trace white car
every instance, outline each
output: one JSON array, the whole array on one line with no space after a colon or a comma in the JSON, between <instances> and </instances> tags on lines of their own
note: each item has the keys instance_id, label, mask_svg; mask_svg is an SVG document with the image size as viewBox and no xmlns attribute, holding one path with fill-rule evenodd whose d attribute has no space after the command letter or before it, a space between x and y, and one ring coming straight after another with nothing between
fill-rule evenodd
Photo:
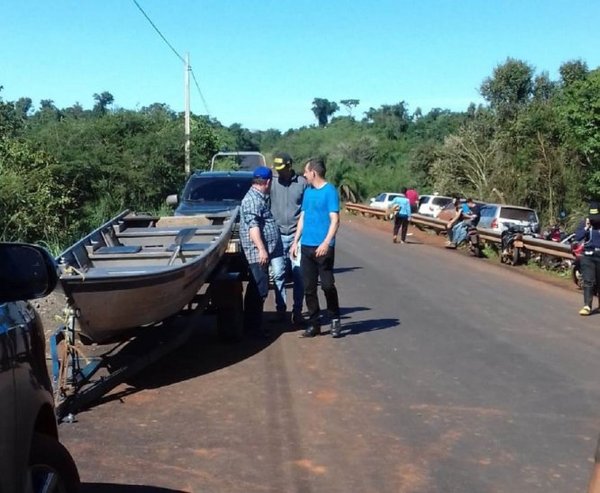
<instances>
[{"instance_id":1,"label":"white car","mask_svg":"<svg viewBox=\"0 0 600 493\"><path fill-rule=\"evenodd\" d=\"M442 209L448 204L452 202L452 197L437 195L422 195L419 197L418 208L418 214L432 217L436 218Z\"/></svg>"},{"instance_id":2,"label":"white car","mask_svg":"<svg viewBox=\"0 0 600 493\"><path fill-rule=\"evenodd\" d=\"M393 200L398 197L403 197L404 195L400 193L391 193L387 192L385 193L381 193L375 197L370 199L370 203L369 206L375 208L386 210L390 208Z\"/></svg>"}]
</instances>

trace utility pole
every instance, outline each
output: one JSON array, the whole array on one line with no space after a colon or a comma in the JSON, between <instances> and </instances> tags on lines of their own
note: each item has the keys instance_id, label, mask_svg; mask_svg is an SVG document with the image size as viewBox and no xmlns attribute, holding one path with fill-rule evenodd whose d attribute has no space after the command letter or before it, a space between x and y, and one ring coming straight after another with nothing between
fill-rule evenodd
<instances>
[{"instance_id":1,"label":"utility pole","mask_svg":"<svg viewBox=\"0 0 600 493\"><path fill-rule=\"evenodd\" d=\"M185 145L184 143L185 163L185 173L186 179L191 174L190 141L190 74L189 53L186 53L185 66L185 72L184 76L185 82L185 104L184 125Z\"/></svg>"}]
</instances>

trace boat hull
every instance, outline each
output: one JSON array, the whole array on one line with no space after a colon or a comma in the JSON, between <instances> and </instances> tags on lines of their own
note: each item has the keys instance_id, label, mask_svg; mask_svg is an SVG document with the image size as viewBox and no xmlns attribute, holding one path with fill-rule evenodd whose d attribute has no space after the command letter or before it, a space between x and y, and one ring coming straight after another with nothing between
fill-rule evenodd
<instances>
[{"instance_id":1,"label":"boat hull","mask_svg":"<svg viewBox=\"0 0 600 493\"><path fill-rule=\"evenodd\" d=\"M162 246L140 247L140 251L132 254L94 254L89 252L102 250L93 241L100 241L101 235L93 233L68 249L59 258L62 272L60 280L64 292L77 315L77 322L80 333L88 341L102 343L130 337L132 332L143 326L160 322L177 313L190 303L221 261L230 240L234 218L224 223L209 243L203 235L203 243L190 244L192 251L178 253L167 249L174 247L173 240L177 235L170 235ZM95 232L113 228L114 219ZM148 227L150 236L164 233ZM140 245L147 243L144 236L140 236ZM199 245L200 251L193 251L193 245ZM76 260L81 263L78 267L71 264Z\"/></svg>"}]
</instances>

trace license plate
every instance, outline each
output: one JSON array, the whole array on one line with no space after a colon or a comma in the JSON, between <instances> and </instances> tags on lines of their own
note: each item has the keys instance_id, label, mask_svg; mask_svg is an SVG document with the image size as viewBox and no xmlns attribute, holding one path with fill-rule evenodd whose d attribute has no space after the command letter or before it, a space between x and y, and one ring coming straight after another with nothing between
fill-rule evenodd
<instances>
[{"instance_id":1,"label":"license plate","mask_svg":"<svg viewBox=\"0 0 600 493\"><path fill-rule=\"evenodd\" d=\"M520 240L515 240L514 245L515 247L519 248L523 248L524 246L524 242Z\"/></svg>"}]
</instances>

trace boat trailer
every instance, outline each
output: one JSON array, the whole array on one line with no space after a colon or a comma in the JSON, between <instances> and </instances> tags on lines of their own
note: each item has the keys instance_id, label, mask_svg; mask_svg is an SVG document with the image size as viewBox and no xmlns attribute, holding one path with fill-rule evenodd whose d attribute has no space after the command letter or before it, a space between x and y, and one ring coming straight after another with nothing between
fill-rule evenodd
<instances>
[{"instance_id":1,"label":"boat trailer","mask_svg":"<svg viewBox=\"0 0 600 493\"><path fill-rule=\"evenodd\" d=\"M52 382L54 387L56 416L59 422L73 422L77 412L88 408L120 384L185 343L196 329L198 318L208 314L216 314L217 331L223 340L236 343L243 336L243 275L239 272L230 272L231 264L224 258L207 283L207 289L177 314L159 323L133 330L131 338L111 344L103 354L86 357L79 348L80 343L77 339L76 320L79 314L71 305L66 308L64 321L50 337L50 346L52 365Z\"/></svg>"}]
</instances>

